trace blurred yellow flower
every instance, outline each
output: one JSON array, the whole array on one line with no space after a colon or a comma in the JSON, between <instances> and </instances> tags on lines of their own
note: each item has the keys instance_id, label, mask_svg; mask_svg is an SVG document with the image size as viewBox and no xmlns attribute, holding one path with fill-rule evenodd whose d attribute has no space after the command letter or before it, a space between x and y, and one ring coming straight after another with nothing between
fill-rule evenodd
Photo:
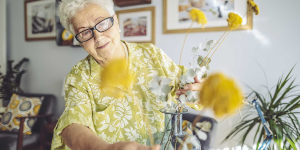
<instances>
[{"instance_id":1,"label":"blurred yellow flower","mask_svg":"<svg viewBox=\"0 0 300 150\"><path fill-rule=\"evenodd\" d=\"M202 24L202 28L204 28L204 25L207 24L207 19L205 15L201 10L194 8L193 8L189 11L189 15L191 19L191 20L195 21L199 24Z\"/></svg>"},{"instance_id":2,"label":"blurred yellow flower","mask_svg":"<svg viewBox=\"0 0 300 150\"><path fill-rule=\"evenodd\" d=\"M214 112L217 117L221 117L227 114L233 113L234 112L239 108L241 107L243 98L243 95L241 90L235 82L234 80L227 77L221 73L215 73L208 77L204 83L202 89L200 93L200 104L201 104L206 108L212 108Z\"/></svg>"},{"instance_id":3,"label":"blurred yellow flower","mask_svg":"<svg viewBox=\"0 0 300 150\"><path fill-rule=\"evenodd\" d=\"M258 5L252 0L248 0L247 2L248 6L250 9L250 11L254 12L256 16L257 15L261 12L260 11Z\"/></svg>"},{"instance_id":4,"label":"blurred yellow flower","mask_svg":"<svg viewBox=\"0 0 300 150\"><path fill-rule=\"evenodd\" d=\"M236 29L237 28L241 25L243 20L242 19L239 15L231 12L228 14L228 20L227 18L228 23L228 27L232 30Z\"/></svg>"},{"instance_id":5,"label":"blurred yellow flower","mask_svg":"<svg viewBox=\"0 0 300 150\"><path fill-rule=\"evenodd\" d=\"M127 62L126 59L115 59L106 64L106 65L101 72L101 79L102 83L100 87L102 88L100 89L109 89L113 91L115 91L111 89L118 87L125 88L125 90L130 90L130 87L133 81L134 77L133 73L128 68Z\"/></svg>"}]
</instances>

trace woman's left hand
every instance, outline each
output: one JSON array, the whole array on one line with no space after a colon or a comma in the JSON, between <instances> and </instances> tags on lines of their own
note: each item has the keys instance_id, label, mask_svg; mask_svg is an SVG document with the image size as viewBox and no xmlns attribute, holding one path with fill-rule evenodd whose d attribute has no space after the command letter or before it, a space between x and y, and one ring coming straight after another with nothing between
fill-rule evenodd
<instances>
[{"instance_id":1,"label":"woman's left hand","mask_svg":"<svg viewBox=\"0 0 300 150\"><path fill-rule=\"evenodd\" d=\"M176 91L176 95L179 97L181 94L185 94L186 91L200 91L202 86L202 83L206 80L202 78L203 79L198 80L197 77L197 75L194 79L195 81L196 82L192 84L188 84L184 86L184 89L179 89Z\"/></svg>"}]
</instances>

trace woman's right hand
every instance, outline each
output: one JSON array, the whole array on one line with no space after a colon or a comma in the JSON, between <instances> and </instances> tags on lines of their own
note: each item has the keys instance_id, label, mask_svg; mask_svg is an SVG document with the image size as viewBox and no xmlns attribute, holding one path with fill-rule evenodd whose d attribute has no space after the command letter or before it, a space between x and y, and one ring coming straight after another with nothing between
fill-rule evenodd
<instances>
[{"instance_id":1,"label":"woman's right hand","mask_svg":"<svg viewBox=\"0 0 300 150\"><path fill-rule=\"evenodd\" d=\"M151 147L149 146L142 145L136 142L118 142L116 143L110 144L108 147L109 150L160 150L160 145L156 145Z\"/></svg>"}]
</instances>

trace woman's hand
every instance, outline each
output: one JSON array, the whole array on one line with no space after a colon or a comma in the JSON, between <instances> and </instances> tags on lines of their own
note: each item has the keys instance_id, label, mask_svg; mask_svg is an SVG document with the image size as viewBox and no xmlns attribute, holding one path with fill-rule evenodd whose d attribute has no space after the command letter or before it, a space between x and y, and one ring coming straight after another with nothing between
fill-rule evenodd
<instances>
[{"instance_id":1,"label":"woman's hand","mask_svg":"<svg viewBox=\"0 0 300 150\"><path fill-rule=\"evenodd\" d=\"M194 78L195 82L196 83L186 85L185 84L184 89L179 89L176 91L176 95L179 97L181 94L185 94L186 91L200 91L202 86L202 83L206 80L202 78L203 79L199 80L198 81L197 76Z\"/></svg>"},{"instance_id":2,"label":"woman's hand","mask_svg":"<svg viewBox=\"0 0 300 150\"><path fill-rule=\"evenodd\" d=\"M134 142L118 142L116 143L111 144L108 146L108 150L160 150L160 146L159 145L151 146L153 147L142 145L138 144L140 143Z\"/></svg>"}]
</instances>

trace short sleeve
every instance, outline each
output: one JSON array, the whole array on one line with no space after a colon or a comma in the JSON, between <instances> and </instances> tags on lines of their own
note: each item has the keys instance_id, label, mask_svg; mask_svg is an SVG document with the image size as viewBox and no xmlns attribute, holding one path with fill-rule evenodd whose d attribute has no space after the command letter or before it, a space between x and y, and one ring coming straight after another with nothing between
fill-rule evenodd
<instances>
[{"instance_id":1,"label":"short sleeve","mask_svg":"<svg viewBox=\"0 0 300 150\"><path fill-rule=\"evenodd\" d=\"M166 76L166 77L171 79L171 84L170 82L171 88L171 92L169 96L176 104L178 102L174 99L177 97L176 94L176 90L179 89L179 77L187 72L188 69L185 67L181 65L176 65L173 60L168 57L161 49L154 46L156 50L158 59ZM196 110L202 110L203 107L199 104L186 104L190 107Z\"/></svg>"},{"instance_id":2,"label":"short sleeve","mask_svg":"<svg viewBox=\"0 0 300 150\"><path fill-rule=\"evenodd\" d=\"M88 92L86 88L86 81L85 76L81 71L76 68L73 67L72 71L68 74L66 78L64 90L65 90L65 109L63 113L59 119L54 131L53 139L51 149L57 150L62 149L69 149L65 144L61 136L61 132L68 126L74 123L83 125L89 128L94 132L96 132L95 131L92 119L92 111L91 100L89 96Z\"/></svg>"}]
</instances>

